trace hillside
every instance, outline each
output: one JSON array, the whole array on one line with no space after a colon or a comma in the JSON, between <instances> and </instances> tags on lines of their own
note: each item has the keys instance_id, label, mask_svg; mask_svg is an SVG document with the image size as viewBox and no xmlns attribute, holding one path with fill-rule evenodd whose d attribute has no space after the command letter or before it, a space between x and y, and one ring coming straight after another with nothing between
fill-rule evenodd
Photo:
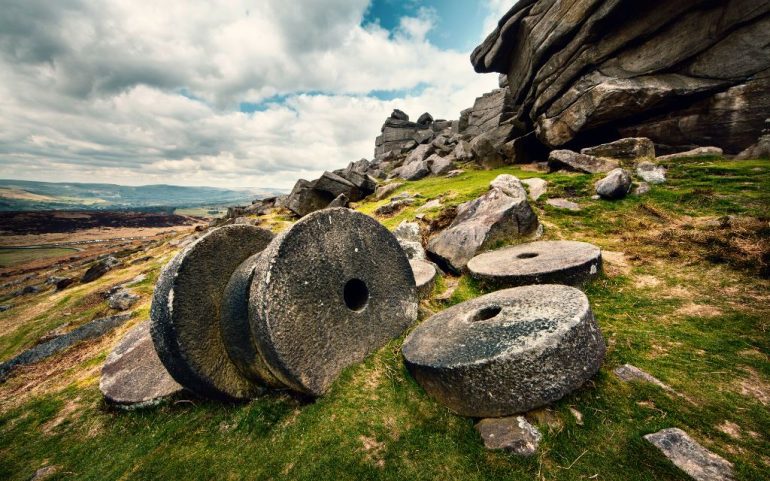
<instances>
[{"instance_id":1,"label":"hillside","mask_svg":"<svg viewBox=\"0 0 770 481\"><path fill-rule=\"evenodd\" d=\"M280 189L233 190L210 187L192 187L167 185L126 186L111 184L70 183L58 183L12 180L0 180L0 211L61 210L111 210L146 209L160 207L185 207L244 203L250 202L256 198L266 197L281 193Z\"/></svg>"},{"instance_id":2,"label":"hillside","mask_svg":"<svg viewBox=\"0 0 770 481\"><path fill-rule=\"evenodd\" d=\"M425 222L440 222L441 211L478 196L498 174L509 173L523 179L539 177L548 181L548 192L532 205L545 228L545 238L590 241L604 250L605 272L586 291L609 349L598 377L551 407L526 414L545 436L535 457L527 458L485 450L471 419L455 415L426 395L405 369L399 349L404 337L394 340L360 364L347 369L328 394L314 402L279 391L241 405L215 402L184 395L150 411L116 411L105 405L98 388L100 369L106 355L129 329L148 317L150 298L159 270L179 248L179 237L172 236L126 258L129 262L92 284L78 285L62 292L45 291L11 301L13 308L0 314L0 360L5 361L53 331L67 330L112 312L98 293L143 273L147 277L133 288L142 297L130 322L101 338L83 342L45 361L18 369L0 388L0 478L24 481L43 466L53 466L54 479L201 479L413 479L688 480L641 436L671 426L683 428L708 448L734 463L739 480L763 480L770 466L770 414L770 359L767 260L770 160L730 161L693 157L671 165L666 184L654 186L649 193L612 202L591 199L593 182L603 175L540 172L515 165L493 170L471 169L454 178L431 178L405 183L381 202L368 198L353 207L369 214L403 192L418 194L416 202L396 214L375 217L391 229L437 198L444 207L424 210ZM421 309L421 318L485 292L467 276L444 276ZM670 392L650 384L621 382L612 371L627 362L640 367L668 385ZM260 225L281 231L293 220L281 210L253 218ZM582 206L581 212L557 209L546 201L567 195Z\"/></svg>"}]
</instances>

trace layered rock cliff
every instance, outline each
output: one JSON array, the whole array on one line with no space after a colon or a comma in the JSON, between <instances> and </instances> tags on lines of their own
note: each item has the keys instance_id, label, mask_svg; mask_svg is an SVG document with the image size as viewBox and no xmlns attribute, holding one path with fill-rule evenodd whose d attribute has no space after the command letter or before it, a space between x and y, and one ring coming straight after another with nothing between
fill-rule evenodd
<instances>
[{"instance_id":1,"label":"layered rock cliff","mask_svg":"<svg viewBox=\"0 0 770 481\"><path fill-rule=\"evenodd\" d=\"M623 137L649 137L663 150L669 145L676 151L694 145L716 145L731 153L738 153L755 142L770 111L770 0L689 0L640 2L636 0L519 0L501 20L492 34L473 53L471 59L477 72L499 72L507 75L512 130L508 141L534 135L547 148L580 147Z\"/></svg>"}]
</instances>

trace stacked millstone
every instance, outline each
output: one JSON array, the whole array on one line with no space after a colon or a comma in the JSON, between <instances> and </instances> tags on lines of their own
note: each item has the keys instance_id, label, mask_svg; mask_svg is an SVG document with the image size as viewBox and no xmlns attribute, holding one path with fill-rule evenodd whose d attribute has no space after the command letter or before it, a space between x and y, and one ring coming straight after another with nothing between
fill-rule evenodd
<instances>
[{"instance_id":1,"label":"stacked millstone","mask_svg":"<svg viewBox=\"0 0 770 481\"><path fill-rule=\"evenodd\" d=\"M231 225L213 231L186 247L163 270L155 290L151 311L151 334L158 357L175 381L191 391L203 396L224 399L250 399L272 388L288 388L314 397L323 394L344 368L362 359L410 326L417 317L417 294L413 274L407 258L393 235L371 217L343 208L320 210L305 217L275 239L270 232L248 225Z\"/></svg>"}]
</instances>

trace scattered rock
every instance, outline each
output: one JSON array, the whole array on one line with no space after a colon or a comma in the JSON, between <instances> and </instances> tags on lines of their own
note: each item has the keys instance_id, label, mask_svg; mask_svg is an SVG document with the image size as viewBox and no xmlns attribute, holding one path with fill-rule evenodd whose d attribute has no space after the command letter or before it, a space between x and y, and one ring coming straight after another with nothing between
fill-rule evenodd
<instances>
[{"instance_id":1,"label":"scattered rock","mask_svg":"<svg viewBox=\"0 0 770 481\"><path fill-rule=\"evenodd\" d=\"M494 133L490 138L493 144L501 143L507 139L507 134L501 128L510 117L512 113L510 91L506 88L500 88L484 94L475 100L473 107L465 110L461 113L460 121L458 127L462 134L472 137L477 137L484 134ZM500 128L503 132L494 132Z\"/></svg>"},{"instance_id":2,"label":"scattered rock","mask_svg":"<svg viewBox=\"0 0 770 481\"><path fill-rule=\"evenodd\" d=\"M404 165L401 169L399 175L402 179L413 181L421 179L429 175L430 173L430 169L428 163L423 160L421 161L414 161L410 163Z\"/></svg>"},{"instance_id":3,"label":"scattered rock","mask_svg":"<svg viewBox=\"0 0 770 481\"><path fill-rule=\"evenodd\" d=\"M483 419L475 425L484 442L486 448L492 450L506 450L521 456L530 456L536 453L542 437L539 431L522 416L514 416L516 417L494 418Z\"/></svg>"},{"instance_id":4,"label":"scattered rock","mask_svg":"<svg viewBox=\"0 0 770 481\"><path fill-rule=\"evenodd\" d=\"M549 205L556 208L565 209L572 211L578 211L582 210L578 203L561 198L555 198L553 199L547 199L546 202Z\"/></svg>"},{"instance_id":5,"label":"scattered rock","mask_svg":"<svg viewBox=\"0 0 770 481\"><path fill-rule=\"evenodd\" d=\"M464 140L460 140L453 151L453 157L457 160L461 162L465 161L469 161L473 159L473 153L470 144Z\"/></svg>"},{"instance_id":6,"label":"scattered rock","mask_svg":"<svg viewBox=\"0 0 770 481\"><path fill-rule=\"evenodd\" d=\"M736 158L737 160L754 159L770 159L770 134L768 134L760 137L756 143L738 154Z\"/></svg>"},{"instance_id":7,"label":"scattered rock","mask_svg":"<svg viewBox=\"0 0 770 481\"><path fill-rule=\"evenodd\" d=\"M423 322L405 340L402 349L407 368L427 393L460 415L475 417L500 417L528 411L554 402L580 386L597 372L604 357L605 345L585 295L573 287L557 285L539 285L501 290L451 307Z\"/></svg>"},{"instance_id":8,"label":"scattered rock","mask_svg":"<svg viewBox=\"0 0 770 481\"><path fill-rule=\"evenodd\" d=\"M470 146L474 160L481 166L487 169L492 169L501 167L506 163L505 159L498 150L493 138L487 133L476 136L472 141L471 139Z\"/></svg>"},{"instance_id":9,"label":"scattered rock","mask_svg":"<svg viewBox=\"0 0 770 481\"><path fill-rule=\"evenodd\" d=\"M389 216L394 214L398 212L405 207L414 204L415 201L414 198L405 198L401 199L392 199L389 203L379 207L375 209L374 214L380 216Z\"/></svg>"},{"instance_id":10,"label":"scattered rock","mask_svg":"<svg viewBox=\"0 0 770 481\"><path fill-rule=\"evenodd\" d=\"M57 278L57 280L55 283L55 287L57 291L62 291L76 282L76 279L72 278L65 277L61 278Z\"/></svg>"},{"instance_id":11,"label":"scattered rock","mask_svg":"<svg viewBox=\"0 0 770 481\"><path fill-rule=\"evenodd\" d=\"M455 169L457 170L453 170L447 173L446 177L449 178L457 177L463 173L464 173L464 170L460 169Z\"/></svg>"},{"instance_id":12,"label":"scattered rock","mask_svg":"<svg viewBox=\"0 0 770 481\"><path fill-rule=\"evenodd\" d=\"M564 170L592 174L609 172L614 169L619 167L618 162L614 160L596 157L589 155L581 154L568 150L554 150L549 154L548 161L548 167L550 172Z\"/></svg>"},{"instance_id":13,"label":"scattered rock","mask_svg":"<svg viewBox=\"0 0 770 481\"><path fill-rule=\"evenodd\" d=\"M527 185L530 199L536 201L543 195L547 192L547 181L539 178L530 178L528 179L522 179L521 182L526 185Z\"/></svg>"},{"instance_id":14,"label":"scattered rock","mask_svg":"<svg viewBox=\"0 0 770 481\"><path fill-rule=\"evenodd\" d=\"M114 257L109 256L96 262L86 271L81 280L82 283L86 283L91 282L100 278L120 264L120 261Z\"/></svg>"},{"instance_id":15,"label":"scattered rock","mask_svg":"<svg viewBox=\"0 0 770 481\"><path fill-rule=\"evenodd\" d=\"M600 180L595 185L596 193L602 198L610 200L620 199L626 196L630 191L632 182L630 174L625 170L621 168L618 168L611 171L607 176Z\"/></svg>"},{"instance_id":16,"label":"scattered rock","mask_svg":"<svg viewBox=\"0 0 770 481\"><path fill-rule=\"evenodd\" d=\"M682 159L696 157L723 157L723 150L718 147L698 147L698 148L686 151L657 157L657 162L667 162Z\"/></svg>"},{"instance_id":17,"label":"scattered rock","mask_svg":"<svg viewBox=\"0 0 770 481\"><path fill-rule=\"evenodd\" d=\"M589 243L573 241L539 241L503 248L478 255L469 261L467 267L472 277L486 285L498 287L511 287L536 284L562 284L576 286L582 286L597 276L601 270L601 252L599 248Z\"/></svg>"},{"instance_id":18,"label":"scattered rock","mask_svg":"<svg viewBox=\"0 0 770 481\"><path fill-rule=\"evenodd\" d=\"M7 305L8 304L4 305L0 305L0 312L4 312L9 310L13 307L11 305Z\"/></svg>"},{"instance_id":19,"label":"scattered rock","mask_svg":"<svg viewBox=\"0 0 770 481\"><path fill-rule=\"evenodd\" d=\"M60 467L53 465L55 466L47 466L37 469L31 478L29 478L29 481L44 481L50 478L60 471Z\"/></svg>"},{"instance_id":20,"label":"scattered rock","mask_svg":"<svg viewBox=\"0 0 770 481\"><path fill-rule=\"evenodd\" d=\"M387 184L376 187L375 196L376 200L381 200L387 197L404 184L401 182L395 182Z\"/></svg>"},{"instance_id":21,"label":"scattered rock","mask_svg":"<svg viewBox=\"0 0 770 481\"><path fill-rule=\"evenodd\" d=\"M338 207L343 208L348 206L349 202L348 198L345 194L341 194L333 200L328 206L328 208L333 208Z\"/></svg>"},{"instance_id":22,"label":"scattered rock","mask_svg":"<svg viewBox=\"0 0 770 481\"><path fill-rule=\"evenodd\" d=\"M625 138L613 142L592 147L582 149L581 154L599 157L609 158L624 161L629 161L633 163L641 160L650 159L655 159L655 148L653 142L647 138Z\"/></svg>"},{"instance_id":23,"label":"scattered rock","mask_svg":"<svg viewBox=\"0 0 770 481\"><path fill-rule=\"evenodd\" d=\"M665 167L654 164L651 162L642 162L637 165L636 174L647 183L654 184L661 184L666 182L666 171Z\"/></svg>"},{"instance_id":24,"label":"scattered rock","mask_svg":"<svg viewBox=\"0 0 770 481\"><path fill-rule=\"evenodd\" d=\"M278 236L258 257L250 292L249 312L251 331L260 354L274 375L288 387L299 392L316 396L324 393L344 368L361 360L388 341L398 336L416 320L418 311L417 293L410 265L395 237L372 217L347 209L328 209L308 215Z\"/></svg>"},{"instance_id":25,"label":"scattered rock","mask_svg":"<svg viewBox=\"0 0 770 481\"><path fill-rule=\"evenodd\" d=\"M669 392L674 392L672 388L646 372L630 364L625 364L613 370L616 376L623 381L627 382L634 381L639 381L653 384Z\"/></svg>"},{"instance_id":26,"label":"scattered rock","mask_svg":"<svg viewBox=\"0 0 770 481\"><path fill-rule=\"evenodd\" d=\"M435 176L439 176L447 174L453 170L454 166L453 158L449 156L442 158L435 154L428 159L428 163L430 166L430 170L431 174Z\"/></svg>"},{"instance_id":27,"label":"scattered rock","mask_svg":"<svg viewBox=\"0 0 770 481\"><path fill-rule=\"evenodd\" d=\"M443 205L439 199L432 199L415 210L418 212L422 212L434 209L439 208Z\"/></svg>"},{"instance_id":28,"label":"scattered rock","mask_svg":"<svg viewBox=\"0 0 770 481\"><path fill-rule=\"evenodd\" d=\"M107 358L102 369L99 387L106 400L122 408L133 409L155 405L182 391L182 387L170 376L158 357L150 333L150 323L146 321L141 323L128 332Z\"/></svg>"},{"instance_id":29,"label":"scattered rock","mask_svg":"<svg viewBox=\"0 0 770 481\"><path fill-rule=\"evenodd\" d=\"M735 479L732 463L703 447L682 430L677 428L668 428L652 434L645 435L643 438L659 449L670 461L696 481L731 481Z\"/></svg>"},{"instance_id":30,"label":"scattered rock","mask_svg":"<svg viewBox=\"0 0 770 481\"><path fill-rule=\"evenodd\" d=\"M643 195L649 193L651 189L650 185L646 182L642 182L640 183L634 187L631 193L632 195L637 196Z\"/></svg>"},{"instance_id":31,"label":"scattered rock","mask_svg":"<svg viewBox=\"0 0 770 481\"><path fill-rule=\"evenodd\" d=\"M128 289L124 288L120 288L110 295L108 301L109 306L113 309L124 311L130 309L140 298L140 297Z\"/></svg>"},{"instance_id":32,"label":"scattered rock","mask_svg":"<svg viewBox=\"0 0 770 481\"><path fill-rule=\"evenodd\" d=\"M418 118L417 122L418 124L428 126L434 122L434 119L430 113L425 112Z\"/></svg>"},{"instance_id":33,"label":"scattered rock","mask_svg":"<svg viewBox=\"0 0 770 481\"><path fill-rule=\"evenodd\" d=\"M132 316L129 314L121 314L91 321L65 334L60 335L48 341L44 342L24 351L20 354L6 362L0 364L0 382L4 382L16 367L32 364L47 358L64 350L78 342L99 337L124 324Z\"/></svg>"},{"instance_id":34,"label":"scattered rock","mask_svg":"<svg viewBox=\"0 0 770 481\"><path fill-rule=\"evenodd\" d=\"M424 260L410 260L410 266L411 266L417 288L418 295L421 299L425 299L429 298L434 288L437 271L433 264Z\"/></svg>"},{"instance_id":35,"label":"scattered rock","mask_svg":"<svg viewBox=\"0 0 770 481\"><path fill-rule=\"evenodd\" d=\"M264 389L258 384L244 376L228 356L222 337L220 306L230 277L243 261L264 249L274 236L271 232L252 226L232 225L213 230L186 247L163 268L155 288L151 309L151 333L158 356L170 375L181 385L198 394L215 398L248 399L262 393Z\"/></svg>"},{"instance_id":36,"label":"scattered rock","mask_svg":"<svg viewBox=\"0 0 770 481\"><path fill-rule=\"evenodd\" d=\"M431 239L427 250L449 269L458 272L462 271L470 259L480 250L499 240L537 235L540 225L526 198L526 192L518 180L514 176L502 175L494 180L490 189L486 194L472 201L467 202L457 207L457 215L447 229ZM501 187L494 187L496 182Z\"/></svg>"},{"instance_id":37,"label":"scattered rock","mask_svg":"<svg viewBox=\"0 0 770 481\"><path fill-rule=\"evenodd\" d=\"M415 222L402 221L399 225L393 232L404 252L410 260L423 260L426 258L426 254L422 244L422 238L419 225Z\"/></svg>"}]
</instances>

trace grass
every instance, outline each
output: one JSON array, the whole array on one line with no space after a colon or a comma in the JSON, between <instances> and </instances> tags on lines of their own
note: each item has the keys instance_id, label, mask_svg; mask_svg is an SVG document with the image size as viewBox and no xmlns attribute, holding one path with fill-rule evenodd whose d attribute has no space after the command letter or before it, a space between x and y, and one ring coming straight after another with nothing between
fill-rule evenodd
<instances>
[{"instance_id":1,"label":"grass","mask_svg":"<svg viewBox=\"0 0 770 481\"><path fill-rule=\"evenodd\" d=\"M622 252L626 262L606 262L604 275L587 287L587 294L608 346L606 361L597 378L547 409L529 415L545 435L538 454L530 459L485 450L473 427L475 420L456 416L424 394L405 369L399 352L403 338L393 341L358 365L348 368L327 395L311 403L280 392L242 405L183 399L146 411L116 412L104 405L98 390L99 365L124 330L102 341L94 341L42 364L39 386L28 394L29 373L19 374L0 387L0 479L25 480L44 464L60 468L52 479L104 480L115 479L296 479L385 480L410 479L527 480L531 479L680 480L689 479L642 439L642 435L669 427L681 427L702 444L734 463L738 479L763 480L770 469L770 412L767 408L770 394L770 283L756 266L766 249L770 172L769 161L726 162L710 159L694 159L670 166L668 184L653 187L649 194L613 202L591 200L592 175L539 174L514 168L468 172L455 179L428 179L404 184L396 193L408 191L423 195L416 204L383 221L389 228L413 217L417 208L431 198L443 197L445 206L457 205L484 192L495 175L508 172L521 177L543 176L549 183L548 195L532 205L546 227L546 238L569 238L594 242L608 252ZM30 324L51 327L63 312L85 318L93 307L87 300L92 291L135 275L133 271L116 271L98 285L73 291L52 301L44 293L29 302L50 303L50 309L38 312ZM669 384L680 396L646 384L620 382L611 369L630 362ZM432 312L485 293L465 275L448 301L428 301L424 307ZM0 357L31 344L44 328L36 328L26 334L4 330L0 337ZM172 251L164 245L148 267L151 277L139 286L144 300L139 310L145 315L155 275ZM582 205L581 212L558 211L544 203L547 197L566 196ZM725 216L761 218L723 227ZM386 201L360 203L357 208L369 214ZM743 248L745 259L722 253L727 249ZM449 278L440 280L436 293L455 282ZM1 313L0 326L12 325L9 313ZM739 427L730 435L722 428L727 421ZM730 244L737 224L742 244Z\"/></svg>"},{"instance_id":2,"label":"grass","mask_svg":"<svg viewBox=\"0 0 770 481\"><path fill-rule=\"evenodd\" d=\"M63 248L42 248L0 248L0 268L8 267L29 262L34 260L69 255L77 251L77 249Z\"/></svg>"}]
</instances>

